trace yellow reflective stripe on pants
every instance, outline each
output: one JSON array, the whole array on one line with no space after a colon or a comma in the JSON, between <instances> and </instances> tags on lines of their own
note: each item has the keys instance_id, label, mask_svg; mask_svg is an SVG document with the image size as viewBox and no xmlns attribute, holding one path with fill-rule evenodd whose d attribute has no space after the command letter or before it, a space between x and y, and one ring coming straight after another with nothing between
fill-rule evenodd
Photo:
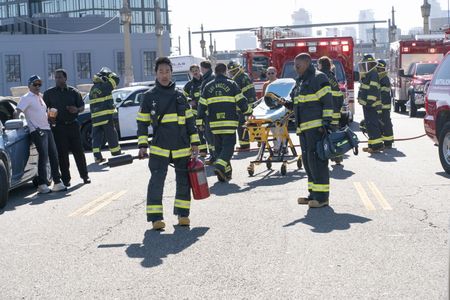
<instances>
[{"instance_id":1,"label":"yellow reflective stripe on pants","mask_svg":"<svg viewBox=\"0 0 450 300\"><path fill-rule=\"evenodd\" d=\"M374 140L369 139L368 141L368 145L372 145L376 144L383 143L383 139L381 138L377 139L372 139Z\"/></svg>"},{"instance_id":2,"label":"yellow reflective stripe on pants","mask_svg":"<svg viewBox=\"0 0 450 300\"><path fill-rule=\"evenodd\" d=\"M139 136L138 139L138 145L147 144L148 144L148 136L144 136L146 135L142 136Z\"/></svg>"},{"instance_id":3,"label":"yellow reflective stripe on pants","mask_svg":"<svg viewBox=\"0 0 450 300\"><path fill-rule=\"evenodd\" d=\"M190 207L191 201L190 201L175 199L175 201L174 206L178 208L186 209L190 209Z\"/></svg>"},{"instance_id":4,"label":"yellow reflective stripe on pants","mask_svg":"<svg viewBox=\"0 0 450 300\"><path fill-rule=\"evenodd\" d=\"M90 99L89 103L90 105L112 99L112 95L108 95L108 96L92 99Z\"/></svg>"},{"instance_id":5,"label":"yellow reflective stripe on pants","mask_svg":"<svg viewBox=\"0 0 450 300\"><path fill-rule=\"evenodd\" d=\"M185 149L171 150L172 154L172 158L177 159L175 158L180 158L190 156L191 154L191 148L183 148Z\"/></svg>"},{"instance_id":6,"label":"yellow reflective stripe on pants","mask_svg":"<svg viewBox=\"0 0 450 300\"><path fill-rule=\"evenodd\" d=\"M170 155L170 150L168 150L155 146L151 145L153 146L150 146L150 154L152 154L164 157L169 157Z\"/></svg>"},{"instance_id":7,"label":"yellow reflective stripe on pants","mask_svg":"<svg viewBox=\"0 0 450 300\"><path fill-rule=\"evenodd\" d=\"M376 101L377 99L377 97L372 95L368 95L367 97L367 101L368 100Z\"/></svg>"},{"instance_id":8,"label":"yellow reflective stripe on pants","mask_svg":"<svg viewBox=\"0 0 450 300\"><path fill-rule=\"evenodd\" d=\"M237 129L221 129L217 130L211 130L213 134L235 134L236 130Z\"/></svg>"},{"instance_id":9,"label":"yellow reflective stripe on pants","mask_svg":"<svg viewBox=\"0 0 450 300\"><path fill-rule=\"evenodd\" d=\"M334 119L339 119L341 115L341 113L339 112L337 113L333 113L332 116Z\"/></svg>"},{"instance_id":10,"label":"yellow reflective stripe on pants","mask_svg":"<svg viewBox=\"0 0 450 300\"><path fill-rule=\"evenodd\" d=\"M383 110L391 110L391 104L383 104L382 107Z\"/></svg>"},{"instance_id":11,"label":"yellow reflective stripe on pants","mask_svg":"<svg viewBox=\"0 0 450 300\"><path fill-rule=\"evenodd\" d=\"M215 163L216 164L223 166L225 168L228 164L227 162L221 159L217 159Z\"/></svg>"},{"instance_id":12,"label":"yellow reflective stripe on pants","mask_svg":"<svg viewBox=\"0 0 450 300\"><path fill-rule=\"evenodd\" d=\"M108 120L104 120L106 121L97 122L92 124L93 127L101 126L106 124L110 121Z\"/></svg>"},{"instance_id":13,"label":"yellow reflective stripe on pants","mask_svg":"<svg viewBox=\"0 0 450 300\"><path fill-rule=\"evenodd\" d=\"M367 101L366 101L362 99L359 98L357 99L359 104L364 106L367 105Z\"/></svg>"},{"instance_id":14,"label":"yellow reflective stripe on pants","mask_svg":"<svg viewBox=\"0 0 450 300\"><path fill-rule=\"evenodd\" d=\"M101 151L101 149L99 148L92 148L92 152L95 153L100 153Z\"/></svg>"},{"instance_id":15,"label":"yellow reflective stripe on pants","mask_svg":"<svg viewBox=\"0 0 450 300\"><path fill-rule=\"evenodd\" d=\"M178 117L177 113L171 113L169 114L165 114L162 119L161 122L162 123L178 122Z\"/></svg>"},{"instance_id":16,"label":"yellow reflective stripe on pants","mask_svg":"<svg viewBox=\"0 0 450 300\"><path fill-rule=\"evenodd\" d=\"M243 146L250 145L250 142L248 141L243 140L239 140L239 145Z\"/></svg>"},{"instance_id":17,"label":"yellow reflective stripe on pants","mask_svg":"<svg viewBox=\"0 0 450 300\"><path fill-rule=\"evenodd\" d=\"M394 136L384 136L382 137L383 141L393 141L394 140Z\"/></svg>"},{"instance_id":18,"label":"yellow reflective stripe on pants","mask_svg":"<svg viewBox=\"0 0 450 300\"><path fill-rule=\"evenodd\" d=\"M146 209L146 213L149 214L162 214L163 212L163 206L161 205L147 205Z\"/></svg>"},{"instance_id":19,"label":"yellow reflective stripe on pants","mask_svg":"<svg viewBox=\"0 0 450 300\"><path fill-rule=\"evenodd\" d=\"M120 146L115 147L109 148L110 152L115 153L115 152L119 152L121 150Z\"/></svg>"},{"instance_id":20,"label":"yellow reflective stripe on pants","mask_svg":"<svg viewBox=\"0 0 450 300\"><path fill-rule=\"evenodd\" d=\"M225 127L236 127L240 124L239 123L238 121L214 121L209 123L210 127L210 128Z\"/></svg>"},{"instance_id":21,"label":"yellow reflective stripe on pants","mask_svg":"<svg viewBox=\"0 0 450 300\"><path fill-rule=\"evenodd\" d=\"M329 192L329 184L313 184L312 189L313 192Z\"/></svg>"},{"instance_id":22,"label":"yellow reflective stripe on pants","mask_svg":"<svg viewBox=\"0 0 450 300\"><path fill-rule=\"evenodd\" d=\"M115 109L107 109L109 110L105 110L97 112L91 114L91 117L94 118L107 115L113 114L115 111Z\"/></svg>"},{"instance_id":23,"label":"yellow reflective stripe on pants","mask_svg":"<svg viewBox=\"0 0 450 300\"><path fill-rule=\"evenodd\" d=\"M312 183L314 182L308 182L308 190L312 190L314 184Z\"/></svg>"}]
</instances>

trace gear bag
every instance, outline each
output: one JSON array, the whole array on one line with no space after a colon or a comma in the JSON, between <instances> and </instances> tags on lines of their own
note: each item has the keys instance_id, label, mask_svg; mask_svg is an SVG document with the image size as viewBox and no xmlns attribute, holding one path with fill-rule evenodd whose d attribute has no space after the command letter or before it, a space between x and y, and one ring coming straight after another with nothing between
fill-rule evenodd
<instances>
[{"instance_id":1,"label":"gear bag","mask_svg":"<svg viewBox=\"0 0 450 300\"><path fill-rule=\"evenodd\" d=\"M356 135L349 127L346 127L341 130L324 134L323 138L318 142L317 141L316 150L317 154L320 159L323 160L333 159L344 154L353 148L353 154L358 155L358 147L359 141Z\"/></svg>"}]
</instances>

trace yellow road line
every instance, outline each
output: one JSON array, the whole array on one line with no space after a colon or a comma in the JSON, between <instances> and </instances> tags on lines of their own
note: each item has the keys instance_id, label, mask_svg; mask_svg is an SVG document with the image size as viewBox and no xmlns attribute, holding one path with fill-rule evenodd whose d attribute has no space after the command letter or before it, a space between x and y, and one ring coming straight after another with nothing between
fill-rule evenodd
<instances>
[{"instance_id":1,"label":"yellow road line","mask_svg":"<svg viewBox=\"0 0 450 300\"><path fill-rule=\"evenodd\" d=\"M375 210L375 206L374 205L370 200L366 192L360 182L354 182L354 185L361 199L367 210L371 211Z\"/></svg>"},{"instance_id":2,"label":"yellow road line","mask_svg":"<svg viewBox=\"0 0 450 300\"><path fill-rule=\"evenodd\" d=\"M367 183L372 192L384 210L392 210L392 208L380 191L376 186L374 182L371 181L367 182Z\"/></svg>"},{"instance_id":3,"label":"yellow road line","mask_svg":"<svg viewBox=\"0 0 450 300\"><path fill-rule=\"evenodd\" d=\"M115 192L109 192L107 193L106 193L94 200L88 203L80 208L69 215L69 217L73 217L74 216L83 214L88 211L99 203L103 201L112 195Z\"/></svg>"},{"instance_id":4,"label":"yellow road line","mask_svg":"<svg viewBox=\"0 0 450 300\"><path fill-rule=\"evenodd\" d=\"M105 200L95 207L89 211L84 214L86 216L90 216L97 212L98 211L112 202L118 199L122 196L128 191L124 190L122 191L121 191L109 198Z\"/></svg>"}]
</instances>

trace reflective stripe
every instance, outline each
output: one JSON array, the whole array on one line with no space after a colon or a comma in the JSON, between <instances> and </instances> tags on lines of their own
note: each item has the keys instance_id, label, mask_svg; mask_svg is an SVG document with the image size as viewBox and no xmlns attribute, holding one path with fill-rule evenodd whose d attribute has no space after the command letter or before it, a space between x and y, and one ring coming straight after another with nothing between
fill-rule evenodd
<instances>
[{"instance_id":1,"label":"reflective stripe","mask_svg":"<svg viewBox=\"0 0 450 300\"><path fill-rule=\"evenodd\" d=\"M196 132L194 135L193 133L190 137L190 142L191 144L195 143L199 143L200 141L199 135Z\"/></svg>"},{"instance_id":2,"label":"reflective stripe","mask_svg":"<svg viewBox=\"0 0 450 300\"><path fill-rule=\"evenodd\" d=\"M314 184L312 183L314 182L308 182L308 190L312 190Z\"/></svg>"},{"instance_id":3,"label":"reflective stripe","mask_svg":"<svg viewBox=\"0 0 450 300\"><path fill-rule=\"evenodd\" d=\"M364 106L367 105L367 102L364 100L360 98L358 98L358 102L359 104Z\"/></svg>"},{"instance_id":4,"label":"reflective stripe","mask_svg":"<svg viewBox=\"0 0 450 300\"><path fill-rule=\"evenodd\" d=\"M231 103L235 103L236 101L235 97L229 96L219 96L221 97L216 97L208 98L207 101L207 105L209 105L215 103L221 103L226 102Z\"/></svg>"},{"instance_id":5,"label":"reflective stripe","mask_svg":"<svg viewBox=\"0 0 450 300\"><path fill-rule=\"evenodd\" d=\"M247 111L243 112L243 114L248 115L246 114L251 114L253 111L252 107L249 105L248 106Z\"/></svg>"},{"instance_id":6,"label":"reflective stripe","mask_svg":"<svg viewBox=\"0 0 450 300\"><path fill-rule=\"evenodd\" d=\"M304 131L310 129L320 127L322 126L322 119L318 119L307 122L301 123L300 124L300 131Z\"/></svg>"},{"instance_id":7,"label":"reflective stripe","mask_svg":"<svg viewBox=\"0 0 450 300\"><path fill-rule=\"evenodd\" d=\"M371 145L382 143L383 143L383 139L381 138L377 139L372 139L374 140L369 139L368 141L368 144Z\"/></svg>"},{"instance_id":8,"label":"reflective stripe","mask_svg":"<svg viewBox=\"0 0 450 300\"><path fill-rule=\"evenodd\" d=\"M394 140L394 136L384 136L382 137L383 141L393 141Z\"/></svg>"},{"instance_id":9,"label":"reflective stripe","mask_svg":"<svg viewBox=\"0 0 450 300\"><path fill-rule=\"evenodd\" d=\"M183 89L183 94L185 97L189 97L189 93L184 90Z\"/></svg>"},{"instance_id":10,"label":"reflective stripe","mask_svg":"<svg viewBox=\"0 0 450 300\"><path fill-rule=\"evenodd\" d=\"M192 110L193 109L189 109L187 110L186 110L185 114L185 118L190 118L194 116L194 114Z\"/></svg>"},{"instance_id":11,"label":"reflective stripe","mask_svg":"<svg viewBox=\"0 0 450 300\"><path fill-rule=\"evenodd\" d=\"M240 147L241 146L251 145L250 144L250 142L249 141L239 140Z\"/></svg>"},{"instance_id":12,"label":"reflective stripe","mask_svg":"<svg viewBox=\"0 0 450 300\"><path fill-rule=\"evenodd\" d=\"M171 113L169 114L165 114L162 119L161 122L162 123L178 122L178 117L177 113Z\"/></svg>"},{"instance_id":13,"label":"reflective stripe","mask_svg":"<svg viewBox=\"0 0 450 300\"><path fill-rule=\"evenodd\" d=\"M313 184L312 189L312 191L317 192L329 192L329 184Z\"/></svg>"},{"instance_id":14,"label":"reflective stripe","mask_svg":"<svg viewBox=\"0 0 450 300\"><path fill-rule=\"evenodd\" d=\"M112 78L108 77L108 80L111 84L113 88L114 89L115 89L117 85L115 80Z\"/></svg>"},{"instance_id":15,"label":"reflective stripe","mask_svg":"<svg viewBox=\"0 0 450 300\"><path fill-rule=\"evenodd\" d=\"M331 121L331 125L339 125L339 120L335 119Z\"/></svg>"},{"instance_id":16,"label":"reflective stripe","mask_svg":"<svg viewBox=\"0 0 450 300\"><path fill-rule=\"evenodd\" d=\"M381 87L380 91L381 90L383 92L390 92L390 88L388 87L383 87L385 86Z\"/></svg>"},{"instance_id":17,"label":"reflective stripe","mask_svg":"<svg viewBox=\"0 0 450 300\"><path fill-rule=\"evenodd\" d=\"M100 153L101 149L99 148L92 148L92 152L95 153Z\"/></svg>"},{"instance_id":18,"label":"reflective stripe","mask_svg":"<svg viewBox=\"0 0 450 300\"><path fill-rule=\"evenodd\" d=\"M236 95L235 98L236 102L238 102L246 97L241 93L240 93Z\"/></svg>"},{"instance_id":19,"label":"reflective stripe","mask_svg":"<svg viewBox=\"0 0 450 300\"><path fill-rule=\"evenodd\" d=\"M193 96L194 94L194 97L199 97L200 96L200 92L196 91L198 92L194 92Z\"/></svg>"},{"instance_id":20,"label":"reflective stripe","mask_svg":"<svg viewBox=\"0 0 450 300\"><path fill-rule=\"evenodd\" d=\"M151 120L150 113L144 113L138 112L136 120L144 122L151 122Z\"/></svg>"},{"instance_id":21,"label":"reflective stripe","mask_svg":"<svg viewBox=\"0 0 450 300\"><path fill-rule=\"evenodd\" d=\"M337 97L343 96L343 93L340 91L331 91L332 95L332 96Z\"/></svg>"},{"instance_id":22,"label":"reflective stripe","mask_svg":"<svg viewBox=\"0 0 450 300\"><path fill-rule=\"evenodd\" d=\"M341 114L339 111L338 113L334 113L332 114L332 118L337 119L339 119L341 115Z\"/></svg>"},{"instance_id":23,"label":"reflective stripe","mask_svg":"<svg viewBox=\"0 0 450 300\"><path fill-rule=\"evenodd\" d=\"M196 119L196 125L198 126L202 126L203 124L203 120L201 119Z\"/></svg>"},{"instance_id":24,"label":"reflective stripe","mask_svg":"<svg viewBox=\"0 0 450 300\"><path fill-rule=\"evenodd\" d=\"M112 99L112 95L108 95L108 96L92 99L90 99L89 103L90 105Z\"/></svg>"},{"instance_id":25,"label":"reflective stripe","mask_svg":"<svg viewBox=\"0 0 450 300\"><path fill-rule=\"evenodd\" d=\"M370 86L365 84L361 84L360 87L360 89L370 89Z\"/></svg>"},{"instance_id":26,"label":"reflective stripe","mask_svg":"<svg viewBox=\"0 0 450 300\"><path fill-rule=\"evenodd\" d=\"M220 130L212 130L212 133L215 134L234 134L236 131L236 129L222 129Z\"/></svg>"},{"instance_id":27,"label":"reflective stripe","mask_svg":"<svg viewBox=\"0 0 450 300\"><path fill-rule=\"evenodd\" d=\"M374 81L370 81L369 85L372 86L379 88L380 88L380 84L378 82Z\"/></svg>"},{"instance_id":28,"label":"reflective stripe","mask_svg":"<svg viewBox=\"0 0 450 300\"><path fill-rule=\"evenodd\" d=\"M371 100L376 101L377 99L377 97L372 95L368 95L367 98L367 100Z\"/></svg>"},{"instance_id":29,"label":"reflective stripe","mask_svg":"<svg viewBox=\"0 0 450 300\"><path fill-rule=\"evenodd\" d=\"M205 98L201 97L199 101L199 103L203 105L207 105L207 100Z\"/></svg>"},{"instance_id":30,"label":"reflective stripe","mask_svg":"<svg viewBox=\"0 0 450 300\"><path fill-rule=\"evenodd\" d=\"M319 99L326 95L326 94L331 92L331 87L329 86L325 86L314 94L316 94L316 95Z\"/></svg>"},{"instance_id":31,"label":"reflective stripe","mask_svg":"<svg viewBox=\"0 0 450 300\"><path fill-rule=\"evenodd\" d=\"M150 146L150 154L152 154L164 157L169 157L170 155L170 150L168 150L155 146L151 145L153 146Z\"/></svg>"},{"instance_id":32,"label":"reflective stripe","mask_svg":"<svg viewBox=\"0 0 450 300\"><path fill-rule=\"evenodd\" d=\"M97 112L91 114L91 117L94 118L107 115L113 114L115 111L115 109L106 109L108 110L104 110Z\"/></svg>"},{"instance_id":33,"label":"reflective stripe","mask_svg":"<svg viewBox=\"0 0 450 300\"><path fill-rule=\"evenodd\" d=\"M148 136L144 136L146 135L142 136L139 136L138 139L138 145L144 144L148 144Z\"/></svg>"},{"instance_id":34,"label":"reflective stripe","mask_svg":"<svg viewBox=\"0 0 450 300\"><path fill-rule=\"evenodd\" d=\"M108 120L104 120L106 121L97 122L93 123L93 125L91 126L95 127L105 125L110 121Z\"/></svg>"},{"instance_id":35,"label":"reflective stripe","mask_svg":"<svg viewBox=\"0 0 450 300\"><path fill-rule=\"evenodd\" d=\"M206 144L202 144L198 146L198 149L201 150L207 150L207 145Z\"/></svg>"},{"instance_id":36,"label":"reflective stripe","mask_svg":"<svg viewBox=\"0 0 450 300\"><path fill-rule=\"evenodd\" d=\"M382 109L391 110L391 104L383 104L382 107Z\"/></svg>"},{"instance_id":37,"label":"reflective stripe","mask_svg":"<svg viewBox=\"0 0 450 300\"><path fill-rule=\"evenodd\" d=\"M239 123L238 121L214 121L209 123L211 128L226 127L237 127Z\"/></svg>"},{"instance_id":38,"label":"reflective stripe","mask_svg":"<svg viewBox=\"0 0 450 300\"><path fill-rule=\"evenodd\" d=\"M163 212L163 206L161 205L147 205L146 209L146 213L149 214L162 214Z\"/></svg>"},{"instance_id":39,"label":"reflective stripe","mask_svg":"<svg viewBox=\"0 0 450 300\"><path fill-rule=\"evenodd\" d=\"M254 85L251 83L241 89L242 93L244 93L253 88L254 88Z\"/></svg>"},{"instance_id":40,"label":"reflective stripe","mask_svg":"<svg viewBox=\"0 0 450 300\"><path fill-rule=\"evenodd\" d=\"M322 112L322 117L332 117L333 113L333 109L324 109Z\"/></svg>"},{"instance_id":41,"label":"reflective stripe","mask_svg":"<svg viewBox=\"0 0 450 300\"><path fill-rule=\"evenodd\" d=\"M303 103L311 102L315 101L319 101L319 100L315 94L310 94L306 95L299 95L294 98L294 104Z\"/></svg>"},{"instance_id":42,"label":"reflective stripe","mask_svg":"<svg viewBox=\"0 0 450 300\"><path fill-rule=\"evenodd\" d=\"M178 124L181 125L185 125L186 123L186 117L184 116L178 116Z\"/></svg>"},{"instance_id":43,"label":"reflective stripe","mask_svg":"<svg viewBox=\"0 0 450 300\"><path fill-rule=\"evenodd\" d=\"M120 145L116 147L109 148L110 152L115 153L115 152L119 152L121 149Z\"/></svg>"},{"instance_id":44,"label":"reflective stripe","mask_svg":"<svg viewBox=\"0 0 450 300\"><path fill-rule=\"evenodd\" d=\"M186 157L191 155L191 148L183 148L185 149L172 150L172 158L176 159L177 158Z\"/></svg>"},{"instance_id":45,"label":"reflective stripe","mask_svg":"<svg viewBox=\"0 0 450 300\"><path fill-rule=\"evenodd\" d=\"M190 201L175 199L174 206L175 207L185 209L190 209L190 205L191 201Z\"/></svg>"},{"instance_id":46,"label":"reflective stripe","mask_svg":"<svg viewBox=\"0 0 450 300\"><path fill-rule=\"evenodd\" d=\"M221 159L217 159L215 163L216 164L223 166L225 168L228 164L227 162Z\"/></svg>"}]
</instances>

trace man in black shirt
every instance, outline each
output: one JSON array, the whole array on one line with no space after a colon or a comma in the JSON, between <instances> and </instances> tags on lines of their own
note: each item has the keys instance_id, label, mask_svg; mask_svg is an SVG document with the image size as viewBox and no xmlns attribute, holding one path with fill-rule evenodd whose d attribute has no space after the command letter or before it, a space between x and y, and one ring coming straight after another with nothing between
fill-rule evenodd
<instances>
[{"instance_id":1,"label":"man in black shirt","mask_svg":"<svg viewBox=\"0 0 450 300\"><path fill-rule=\"evenodd\" d=\"M56 86L47 90L44 94L43 98L50 112L55 109L57 110L56 118L51 118L51 113L49 114L56 145L57 147L62 180L65 186L70 186L70 182L71 178L69 168L69 150L73 153L80 176L86 184L91 182L88 174L85 155L82 147L80 129L77 119L79 113L84 111L84 103L81 95L79 91L73 87L67 85L67 75L66 71L62 69L55 70L55 80Z\"/></svg>"}]
</instances>

